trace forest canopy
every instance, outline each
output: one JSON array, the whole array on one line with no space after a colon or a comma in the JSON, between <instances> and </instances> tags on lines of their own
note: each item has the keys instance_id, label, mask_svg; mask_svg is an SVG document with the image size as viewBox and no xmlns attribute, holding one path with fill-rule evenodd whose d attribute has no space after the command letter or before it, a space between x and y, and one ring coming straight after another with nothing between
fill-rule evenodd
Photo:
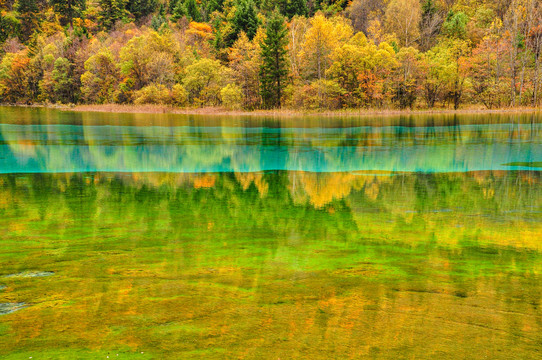
<instances>
[{"instance_id":1,"label":"forest canopy","mask_svg":"<svg viewBox=\"0 0 542 360\"><path fill-rule=\"evenodd\" d=\"M542 79L542 3L538 0L278 0L0 0L0 103L18 103L157 104L186 107L221 106L231 109L287 108L296 109L388 108L418 108L482 106L489 108L540 106Z\"/></svg>"}]
</instances>

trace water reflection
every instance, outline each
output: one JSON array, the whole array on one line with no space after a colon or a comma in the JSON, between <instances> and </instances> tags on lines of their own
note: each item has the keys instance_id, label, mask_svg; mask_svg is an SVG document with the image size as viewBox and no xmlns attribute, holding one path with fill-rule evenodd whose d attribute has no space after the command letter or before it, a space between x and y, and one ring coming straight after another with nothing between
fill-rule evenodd
<instances>
[{"instance_id":1,"label":"water reflection","mask_svg":"<svg viewBox=\"0 0 542 360\"><path fill-rule=\"evenodd\" d=\"M356 123L349 127L269 127L258 124L251 126L219 126L176 123L172 126L91 125L97 121L92 118L82 125L50 124L0 124L0 171L4 173L35 172L84 172L88 171L123 172L252 172L276 170L323 172L377 171L419 172L458 172L496 170L542 170L542 124L523 121L504 123L500 122L458 125L453 119L441 120L442 126L426 126L435 123L434 119L417 126L405 126L401 120L378 128Z\"/></svg>"},{"instance_id":2,"label":"water reflection","mask_svg":"<svg viewBox=\"0 0 542 360\"><path fill-rule=\"evenodd\" d=\"M360 126L322 130L321 137L312 127L202 126L195 124L141 128L129 126L79 126L56 124L23 125L21 120L0 126L0 260L0 358L105 358L119 354L119 358L194 359L330 358L415 359L455 358L536 359L542 346L541 297L542 173L531 165L539 162L540 132L538 125L501 123L460 126L442 122L434 130L424 126L367 128ZM395 170L428 165L416 173ZM150 170L170 166L178 172L155 172ZM280 164L280 170L250 171L266 169L269 164ZM522 162L511 170L504 162ZM122 172L94 171L113 168L127 170Z\"/></svg>"},{"instance_id":3,"label":"water reflection","mask_svg":"<svg viewBox=\"0 0 542 360\"><path fill-rule=\"evenodd\" d=\"M436 174L373 174L282 172L258 173L182 174L6 174L1 176L0 229L4 229L0 259L3 274L45 271L55 274L46 278L2 277L1 282L7 284L6 302L32 304L9 315L11 320L0 339L0 352L16 352L27 347L49 352L57 341L77 350L80 337L94 354L102 348L129 352L141 350L159 357L191 356L202 350L207 355L226 358L242 356L249 347L251 359L277 354L284 357L298 351L314 359L349 356L354 346L359 357L394 358L407 354L425 359L439 353L467 354L480 350L496 359L505 344L513 344L514 352L528 359L538 352L542 330L540 320L540 275L542 268L540 249L542 190L539 172L495 172Z\"/></svg>"}]
</instances>

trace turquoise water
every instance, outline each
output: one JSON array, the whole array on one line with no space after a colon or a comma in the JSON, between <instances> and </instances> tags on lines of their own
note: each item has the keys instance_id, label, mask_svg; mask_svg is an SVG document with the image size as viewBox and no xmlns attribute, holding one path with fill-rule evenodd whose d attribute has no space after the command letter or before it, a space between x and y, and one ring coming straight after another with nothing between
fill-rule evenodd
<instances>
[{"instance_id":1,"label":"turquoise water","mask_svg":"<svg viewBox=\"0 0 542 360\"><path fill-rule=\"evenodd\" d=\"M0 126L0 173L34 172L181 172L185 173L204 172L251 172L275 170L320 172L365 171L415 172L465 172L469 171L542 169L542 126L538 124L510 124L422 127L389 126L379 127L317 128L214 127L198 126L164 127L53 125L21 125L5 124Z\"/></svg>"}]
</instances>

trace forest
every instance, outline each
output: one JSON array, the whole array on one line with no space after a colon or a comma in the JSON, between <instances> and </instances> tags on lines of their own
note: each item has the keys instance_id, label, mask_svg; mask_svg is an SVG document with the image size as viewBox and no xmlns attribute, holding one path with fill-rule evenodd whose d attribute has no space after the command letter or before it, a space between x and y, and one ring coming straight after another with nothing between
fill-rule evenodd
<instances>
[{"instance_id":1,"label":"forest","mask_svg":"<svg viewBox=\"0 0 542 360\"><path fill-rule=\"evenodd\" d=\"M433 109L540 107L542 79L542 2L537 0L163 0L0 0L0 104L156 104L186 108L219 107L234 110L274 109L278 108L306 110L369 109Z\"/></svg>"}]
</instances>

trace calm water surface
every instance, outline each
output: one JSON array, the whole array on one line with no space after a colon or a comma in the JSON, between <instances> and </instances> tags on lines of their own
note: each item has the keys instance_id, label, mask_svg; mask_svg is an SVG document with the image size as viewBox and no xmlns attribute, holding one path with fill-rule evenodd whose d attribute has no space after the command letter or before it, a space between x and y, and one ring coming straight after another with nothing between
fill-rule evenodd
<instances>
[{"instance_id":1,"label":"calm water surface","mask_svg":"<svg viewBox=\"0 0 542 360\"><path fill-rule=\"evenodd\" d=\"M542 115L433 116L343 119L319 118L288 118L284 119L76 113L0 107L0 358L9 359L251 359L542 359Z\"/></svg>"}]
</instances>

